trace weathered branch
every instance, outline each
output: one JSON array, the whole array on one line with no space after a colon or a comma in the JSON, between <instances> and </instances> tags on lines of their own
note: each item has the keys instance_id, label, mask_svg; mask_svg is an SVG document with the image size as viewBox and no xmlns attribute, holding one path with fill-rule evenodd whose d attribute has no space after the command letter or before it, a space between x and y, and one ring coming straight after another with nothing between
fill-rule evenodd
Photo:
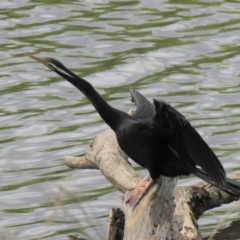
<instances>
[{"instance_id":1,"label":"weathered branch","mask_svg":"<svg viewBox=\"0 0 240 240\"><path fill-rule=\"evenodd\" d=\"M143 198L135 209L131 209L128 205L125 205L125 223L124 240L145 239L202 239L198 231L197 219L207 210L221 205L225 203L229 203L238 199L202 181L192 186L186 187L175 187L176 179L161 177L158 185L153 185L148 194ZM117 189L123 193L128 189L133 187L139 183L142 177L134 171L127 159L127 155L118 146L115 134L109 127L104 132L98 135L88 149L85 157L66 157L63 163L72 168L80 168L84 169L88 168L95 169L99 169L102 173ZM120 219L119 215L116 217L113 211L110 217L108 240L117 239L115 233L123 231L121 228L122 224L115 225L113 220ZM236 180L240 180L240 173L229 177Z\"/></svg>"},{"instance_id":2,"label":"weathered branch","mask_svg":"<svg viewBox=\"0 0 240 240\"><path fill-rule=\"evenodd\" d=\"M64 163L70 168L88 169L99 169L96 163L93 162L88 160L85 156L81 157L77 157L67 156L64 159Z\"/></svg>"},{"instance_id":3,"label":"weathered branch","mask_svg":"<svg viewBox=\"0 0 240 240\"><path fill-rule=\"evenodd\" d=\"M83 157L69 157L69 156L64 159L64 163L68 166L72 168L80 168L82 165L85 170L87 164L92 168L99 169L102 173L117 189L123 193L128 189L133 187L138 184L142 178L139 174L134 171L127 159L128 159L127 155L122 151L117 143L117 140L114 132L108 127L104 132L96 136L92 143L88 149L86 155Z\"/></svg>"},{"instance_id":4,"label":"weathered branch","mask_svg":"<svg viewBox=\"0 0 240 240\"><path fill-rule=\"evenodd\" d=\"M121 209L117 208L112 208L109 215L108 226L107 240L121 240L123 239L124 231L125 217L124 213Z\"/></svg>"}]
</instances>

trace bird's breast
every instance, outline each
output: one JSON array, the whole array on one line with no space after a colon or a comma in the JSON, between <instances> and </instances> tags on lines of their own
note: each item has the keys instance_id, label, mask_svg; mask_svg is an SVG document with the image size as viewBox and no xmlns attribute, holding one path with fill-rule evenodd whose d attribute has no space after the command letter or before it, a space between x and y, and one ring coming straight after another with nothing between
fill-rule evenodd
<instances>
[{"instance_id":1,"label":"bird's breast","mask_svg":"<svg viewBox=\"0 0 240 240\"><path fill-rule=\"evenodd\" d=\"M140 165L144 167L147 167L148 161L152 161L149 159L153 159L154 158L150 155L153 155L157 150L158 152L157 141L155 141L155 132L150 129L146 128L136 125L137 126L129 125L125 125L116 132L117 138L119 145L124 152L131 158Z\"/></svg>"}]
</instances>

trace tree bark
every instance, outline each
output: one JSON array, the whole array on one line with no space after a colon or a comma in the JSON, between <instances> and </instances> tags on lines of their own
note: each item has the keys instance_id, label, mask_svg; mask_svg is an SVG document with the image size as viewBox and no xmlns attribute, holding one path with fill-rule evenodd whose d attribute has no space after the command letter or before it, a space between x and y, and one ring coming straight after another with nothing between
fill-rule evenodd
<instances>
[{"instance_id":1,"label":"tree bark","mask_svg":"<svg viewBox=\"0 0 240 240\"><path fill-rule=\"evenodd\" d=\"M198 240L202 239L198 229L197 221L206 210L237 200L237 198L230 195L202 181L194 185L186 187L176 187L177 178L160 177L157 184L153 184L148 193L133 210L129 205L124 204L125 210L125 216L122 214L120 209L112 209L109 218L108 240L147 240L145 239L160 240L186 240L193 239ZM116 189L124 193L130 188L134 187L141 181L142 177L132 168L127 156L120 148L117 142L115 134L109 127L103 132L96 137L88 149L86 155L82 157L65 157L64 163L71 168L90 169L99 169L102 173ZM235 174L229 178L240 180L240 174Z\"/></svg>"}]
</instances>

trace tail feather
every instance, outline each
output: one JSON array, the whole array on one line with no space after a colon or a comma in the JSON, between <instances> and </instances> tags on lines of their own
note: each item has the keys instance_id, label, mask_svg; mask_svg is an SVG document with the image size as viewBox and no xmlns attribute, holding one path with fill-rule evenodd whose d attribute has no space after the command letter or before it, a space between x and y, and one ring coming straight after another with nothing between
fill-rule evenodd
<instances>
[{"instance_id":1,"label":"tail feather","mask_svg":"<svg viewBox=\"0 0 240 240\"><path fill-rule=\"evenodd\" d=\"M234 195L238 197L240 197L240 182L227 178L225 184L220 188L207 174L207 173L200 169L197 169L195 173L194 171L194 174L203 180L212 185L232 195Z\"/></svg>"}]
</instances>

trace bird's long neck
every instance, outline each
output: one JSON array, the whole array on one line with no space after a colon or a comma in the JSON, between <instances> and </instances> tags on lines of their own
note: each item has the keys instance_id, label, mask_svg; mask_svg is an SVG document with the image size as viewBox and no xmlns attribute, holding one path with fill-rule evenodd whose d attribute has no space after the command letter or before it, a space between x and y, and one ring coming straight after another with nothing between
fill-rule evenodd
<instances>
[{"instance_id":1,"label":"bird's long neck","mask_svg":"<svg viewBox=\"0 0 240 240\"><path fill-rule=\"evenodd\" d=\"M105 122L114 130L116 130L119 125L121 124L124 119L127 119L131 117L126 113L112 107L108 104L94 88L90 83L83 79L79 77L70 71L68 69L68 75L64 74L60 71L56 71L56 74L57 73L68 81L82 92L89 100L95 108Z\"/></svg>"}]
</instances>

